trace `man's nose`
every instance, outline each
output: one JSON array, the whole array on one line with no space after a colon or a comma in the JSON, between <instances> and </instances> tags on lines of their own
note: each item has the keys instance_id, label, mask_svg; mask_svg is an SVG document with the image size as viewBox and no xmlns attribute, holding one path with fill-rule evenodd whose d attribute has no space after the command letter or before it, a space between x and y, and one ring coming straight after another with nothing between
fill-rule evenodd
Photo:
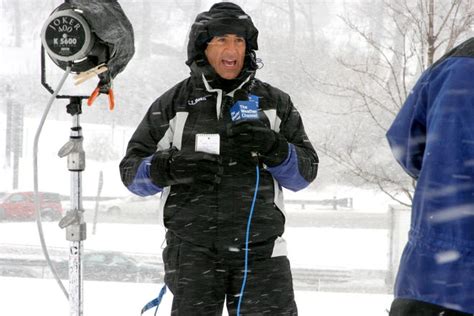
<instances>
[{"instance_id":1,"label":"man's nose","mask_svg":"<svg viewBox=\"0 0 474 316\"><path fill-rule=\"evenodd\" d=\"M238 46L238 42L233 40L226 42L226 49L231 50L237 51Z\"/></svg>"}]
</instances>

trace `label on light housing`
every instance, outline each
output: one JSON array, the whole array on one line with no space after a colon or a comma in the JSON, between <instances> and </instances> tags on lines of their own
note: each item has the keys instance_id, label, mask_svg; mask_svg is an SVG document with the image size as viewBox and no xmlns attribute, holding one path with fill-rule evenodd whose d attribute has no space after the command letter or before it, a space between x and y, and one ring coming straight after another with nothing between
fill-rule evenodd
<instances>
[{"instance_id":1,"label":"label on light housing","mask_svg":"<svg viewBox=\"0 0 474 316\"><path fill-rule=\"evenodd\" d=\"M42 43L49 56L56 60L67 62L72 62L80 60L87 57L94 44L94 38L92 35L91 30L86 20L77 12L71 9L55 11L47 20L44 25L41 34Z\"/></svg>"}]
</instances>

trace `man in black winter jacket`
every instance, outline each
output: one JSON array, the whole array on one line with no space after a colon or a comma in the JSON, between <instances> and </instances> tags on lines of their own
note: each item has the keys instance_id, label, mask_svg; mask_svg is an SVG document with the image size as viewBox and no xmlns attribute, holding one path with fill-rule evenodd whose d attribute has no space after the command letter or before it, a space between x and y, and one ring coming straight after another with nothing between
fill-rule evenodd
<instances>
[{"instance_id":1,"label":"man in black winter jacket","mask_svg":"<svg viewBox=\"0 0 474 316\"><path fill-rule=\"evenodd\" d=\"M258 32L249 16L238 6L232 3L220 2L198 15L189 36L187 65L191 68L191 75L165 93L152 104L129 143L126 155L120 165L122 180L130 191L143 196L161 193L167 245L163 253L166 284L174 294L172 315L219 315L225 301L230 315L297 315L289 262L286 256L286 244L283 238L285 220L282 187L296 191L308 186L316 177L319 159L305 132L301 118L287 94L255 78L257 41Z\"/></svg>"}]
</instances>

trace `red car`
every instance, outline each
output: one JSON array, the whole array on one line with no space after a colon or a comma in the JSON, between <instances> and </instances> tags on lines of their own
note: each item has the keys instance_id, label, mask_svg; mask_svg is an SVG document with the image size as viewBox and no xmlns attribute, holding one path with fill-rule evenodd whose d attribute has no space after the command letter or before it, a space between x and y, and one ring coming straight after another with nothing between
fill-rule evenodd
<instances>
[{"instance_id":1,"label":"red car","mask_svg":"<svg viewBox=\"0 0 474 316\"><path fill-rule=\"evenodd\" d=\"M0 197L0 220L35 220L35 211L34 192L14 192L12 193L8 193ZM55 193L41 192L39 193L40 199L40 207L42 219L48 221L58 220L62 217L63 211L60 194Z\"/></svg>"}]
</instances>

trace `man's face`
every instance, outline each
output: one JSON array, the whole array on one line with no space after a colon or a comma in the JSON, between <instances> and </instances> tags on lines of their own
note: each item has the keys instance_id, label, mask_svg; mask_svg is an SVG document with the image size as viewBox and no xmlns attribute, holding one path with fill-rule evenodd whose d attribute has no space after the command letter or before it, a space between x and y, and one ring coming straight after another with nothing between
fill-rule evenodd
<instances>
[{"instance_id":1,"label":"man's face","mask_svg":"<svg viewBox=\"0 0 474 316\"><path fill-rule=\"evenodd\" d=\"M205 51L206 56L210 64L219 76L225 79L235 79L239 74L243 68L246 48L246 43L244 38L233 34L227 34L222 36L215 36L209 43Z\"/></svg>"}]
</instances>

